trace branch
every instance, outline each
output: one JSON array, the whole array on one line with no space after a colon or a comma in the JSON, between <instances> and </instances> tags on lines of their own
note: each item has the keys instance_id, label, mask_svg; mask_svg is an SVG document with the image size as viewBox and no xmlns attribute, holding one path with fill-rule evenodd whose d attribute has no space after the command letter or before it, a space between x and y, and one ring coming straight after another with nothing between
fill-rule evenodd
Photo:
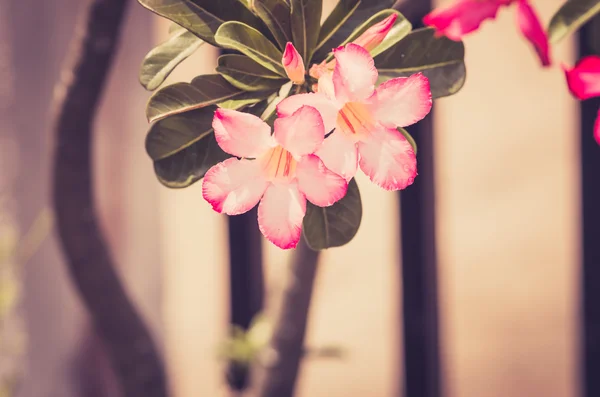
<instances>
[{"instance_id":1,"label":"branch","mask_svg":"<svg viewBox=\"0 0 600 397\"><path fill-rule=\"evenodd\" d=\"M259 375L257 388L259 397L291 397L293 394L301 360L305 352L304 344L310 304L316 275L319 252L312 251L302 238L296 250L291 264L290 279L286 285L280 309L274 327L274 333L268 350L269 356L273 355L274 361L263 368Z\"/></svg>"},{"instance_id":2,"label":"branch","mask_svg":"<svg viewBox=\"0 0 600 397\"><path fill-rule=\"evenodd\" d=\"M119 279L107 245L99 228L94 202L92 162L91 156L93 139L92 130L93 121L116 47L127 0L93 0L90 6L86 25L78 30L71 51L68 72L62 74L67 78L57 88L57 93L63 97L57 99L58 111L53 181L53 201L59 236L71 276L99 334L103 339L124 395L128 397L167 397L167 391L163 365L150 334L126 293Z\"/></svg>"}]
</instances>

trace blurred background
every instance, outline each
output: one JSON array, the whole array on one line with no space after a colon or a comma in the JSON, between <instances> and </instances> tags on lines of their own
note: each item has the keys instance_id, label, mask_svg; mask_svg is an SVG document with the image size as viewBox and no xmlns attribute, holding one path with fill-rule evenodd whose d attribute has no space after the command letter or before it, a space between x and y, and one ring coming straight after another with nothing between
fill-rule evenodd
<instances>
[{"instance_id":1,"label":"blurred background","mask_svg":"<svg viewBox=\"0 0 600 397\"><path fill-rule=\"evenodd\" d=\"M495 23L486 23L481 31L466 39L467 84L457 95L434 102L435 171L441 355L445 397L574 397L579 395L579 299L580 245L579 106L569 95L560 67L542 71L530 47L518 35L512 10L503 10ZM95 132L95 187L102 225L131 296L150 325L166 361L171 389L174 397L229 396L217 348L228 332L229 286L226 217L216 214L202 198L200 184L176 192L159 185L143 146L147 127L144 110L149 94L137 82L139 63L152 47L167 38L168 24L131 0L119 50L105 93ZM399 238L397 195L380 190L360 175L358 179L363 199L363 222L356 238L346 246L329 250L321 256L308 332L308 346L340 346L346 355L340 360L304 360L297 390L298 397L385 397L397 395L403 381ZM0 178L2 223L24 234L49 205L54 91L76 23L87 3L76 0L0 0ZM21 373L19 397L111 396L107 361L71 284L54 233L50 233L32 256L11 267L11 279L21 287L21 297L11 315L0 322L2 329L15 322L22 324L19 332L1 334L0 344L13 347L25 335L22 354L0 356L0 370ZM282 286L289 255L263 241L267 296L275 296ZM217 52L205 45L170 77L169 81L187 80L214 69ZM556 65L575 62L575 39L553 48ZM563 0L533 0L545 23Z\"/></svg>"}]
</instances>

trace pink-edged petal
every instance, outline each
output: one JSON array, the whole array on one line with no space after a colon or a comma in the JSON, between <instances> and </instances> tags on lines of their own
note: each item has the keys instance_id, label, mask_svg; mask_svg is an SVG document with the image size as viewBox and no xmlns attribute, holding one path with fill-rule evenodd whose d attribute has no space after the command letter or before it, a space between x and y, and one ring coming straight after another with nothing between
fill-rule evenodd
<instances>
[{"instance_id":1,"label":"pink-edged petal","mask_svg":"<svg viewBox=\"0 0 600 397\"><path fill-rule=\"evenodd\" d=\"M302 224L303 219L306 212L306 197L300 192L296 183L288 184L271 184L267 189L258 207L258 218L259 228L265 238L280 248L285 249L295 248L301 236Z\"/></svg>"},{"instance_id":2,"label":"pink-edged petal","mask_svg":"<svg viewBox=\"0 0 600 397\"><path fill-rule=\"evenodd\" d=\"M333 204L345 196L347 189L347 181L342 177L326 168L322 161L317 156L311 155L302 159L297 166L297 177L299 189L306 197L309 201L318 206L325 207Z\"/></svg>"},{"instance_id":3,"label":"pink-edged petal","mask_svg":"<svg viewBox=\"0 0 600 397\"><path fill-rule=\"evenodd\" d=\"M277 105L278 117L287 117L291 115L303 106L309 106L318 110L322 117L326 133L332 130L335 126L337 118L338 109L333 101L321 92L317 93L312 93L293 95L285 99Z\"/></svg>"},{"instance_id":4,"label":"pink-edged petal","mask_svg":"<svg viewBox=\"0 0 600 397\"><path fill-rule=\"evenodd\" d=\"M520 0L517 4L517 23L521 33L533 46L538 55L540 61L543 66L548 66L551 64L550 55L550 48L547 35L536 13L527 0Z\"/></svg>"},{"instance_id":5,"label":"pink-edged petal","mask_svg":"<svg viewBox=\"0 0 600 397\"><path fill-rule=\"evenodd\" d=\"M333 75L333 83L337 100L341 102L360 102L366 99L372 95L374 91L374 87L378 77L378 73L375 67L373 59L367 50L356 44L351 43L334 50L336 63Z\"/></svg>"},{"instance_id":6,"label":"pink-edged petal","mask_svg":"<svg viewBox=\"0 0 600 397\"><path fill-rule=\"evenodd\" d=\"M563 67L569 88L573 95L579 99L583 100L598 96L600 96L600 56L588 56L583 58L571 69L567 69Z\"/></svg>"},{"instance_id":7,"label":"pink-edged petal","mask_svg":"<svg viewBox=\"0 0 600 397\"><path fill-rule=\"evenodd\" d=\"M221 149L230 154L237 157L246 157L253 158L257 157L265 152L273 146L274 142L271 136L271 130L270 126L258 117L252 114L226 109L218 109L215 113L213 124L216 139Z\"/></svg>"},{"instance_id":8,"label":"pink-edged petal","mask_svg":"<svg viewBox=\"0 0 600 397\"><path fill-rule=\"evenodd\" d=\"M289 116L285 117L281 117L275 120L274 127L274 135L275 139L281 146L292 154L295 158L314 153L323 142L325 131L321 115L316 108L308 106L303 106Z\"/></svg>"},{"instance_id":9,"label":"pink-edged petal","mask_svg":"<svg viewBox=\"0 0 600 397\"><path fill-rule=\"evenodd\" d=\"M600 109L599 109L596 120L595 119L594 132L594 138L599 145L600 143Z\"/></svg>"},{"instance_id":10,"label":"pink-edged petal","mask_svg":"<svg viewBox=\"0 0 600 397\"><path fill-rule=\"evenodd\" d=\"M202 189L202 193L205 200L210 203L216 212L234 215L245 213L258 204L268 185L267 181L262 175L260 166L257 161L242 159L230 158L212 167L206 174L203 180Z\"/></svg>"},{"instance_id":11,"label":"pink-edged petal","mask_svg":"<svg viewBox=\"0 0 600 397\"><path fill-rule=\"evenodd\" d=\"M341 176L348 181L355 176L358 166L358 150L355 142L343 133L336 130L326 138L320 148L315 154L321 159L327 168Z\"/></svg>"},{"instance_id":12,"label":"pink-edged petal","mask_svg":"<svg viewBox=\"0 0 600 397\"><path fill-rule=\"evenodd\" d=\"M416 73L407 78L396 78L388 80L379 86L372 100L372 108L376 115L376 119L389 128L409 126L424 118L430 112L432 105L432 97L428 78L421 73Z\"/></svg>"},{"instance_id":13,"label":"pink-edged petal","mask_svg":"<svg viewBox=\"0 0 600 397\"><path fill-rule=\"evenodd\" d=\"M481 0L460 0L447 7L443 8L437 8L423 18L424 25L434 27L439 35L443 35L452 40L459 41L465 35L478 29L482 22L488 19L494 19L500 6L508 4L511 1Z\"/></svg>"},{"instance_id":14,"label":"pink-edged petal","mask_svg":"<svg viewBox=\"0 0 600 397\"><path fill-rule=\"evenodd\" d=\"M401 190L412 184L417 175L416 156L410 144L407 140L401 133L394 129L381 128L371 133L367 139L358 143L358 147L360 155L360 167L367 176L377 185L387 190Z\"/></svg>"}]
</instances>

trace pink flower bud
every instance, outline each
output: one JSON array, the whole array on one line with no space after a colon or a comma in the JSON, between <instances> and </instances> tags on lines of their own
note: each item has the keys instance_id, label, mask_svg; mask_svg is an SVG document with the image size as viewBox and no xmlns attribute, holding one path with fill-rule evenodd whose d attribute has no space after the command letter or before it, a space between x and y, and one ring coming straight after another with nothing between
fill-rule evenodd
<instances>
[{"instance_id":1,"label":"pink flower bud","mask_svg":"<svg viewBox=\"0 0 600 397\"><path fill-rule=\"evenodd\" d=\"M291 42L288 42L286 46L284 54L283 53L282 63L285 69L287 75L294 84L300 85L305 82L305 67L301 56Z\"/></svg>"},{"instance_id":2,"label":"pink flower bud","mask_svg":"<svg viewBox=\"0 0 600 397\"><path fill-rule=\"evenodd\" d=\"M385 38L389 32L392 28L397 18L397 14L394 13L385 19L378 23L372 26L368 29L355 40L354 39L353 43L361 46L370 52L378 46Z\"/></svg>"}]
</instances>

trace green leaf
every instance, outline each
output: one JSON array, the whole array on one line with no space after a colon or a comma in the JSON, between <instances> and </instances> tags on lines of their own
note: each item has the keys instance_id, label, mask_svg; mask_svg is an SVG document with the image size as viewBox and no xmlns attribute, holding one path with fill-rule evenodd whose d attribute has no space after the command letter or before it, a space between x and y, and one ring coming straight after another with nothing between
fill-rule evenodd
<instances>
[{"instance_id":1,"label":"green leaf","mask_svg":"<svg viewBox=\"0 0 600 397\"><path fill-rule=\"evenodd\" d=\"M398 128L399 132L408 140L416 156L417 152L417 146L416 142L412 136L406 129L399 127Z\"/></svg>"},{"instance_id":2,"label":"green leaf","mask_svg":"<svg viewBox=\"0 0 600 397\"><path fill-rule=\"evenodd\" d=\"M556 13L552 18L549 25L548 30L549 41L554 45L564 38L578 29L584 24L600 12L600 0L568 0Z\"/></svg>"},{"instance_id":3,"label":"green leaf","mask_svg":"<svg viewBox=\"0 0 600 397\"><path fill-rule=\"evenodd\" d=\"M331 36L321 47L319 51L314 54L312 62L317 63L325 59L331 50L340 46L342 42L348 38L356 28L377 13L381 11L392 7L397 0L362 0L356 9L336 31Z\"/></svg>"},{"instance_id":4,"label":"green leaf","mask_svg":"<svg viewBox=\"0 0 600 397\"><path fill-rule=\"evenodd\" d=\"M321 27L317 45L316 44L315 53L319 53L319 51L328 41L331 37L346 21L359 6L362 0L340 0L325 21ZM329 52L333 49L325 47L323 51Z\"/></svg>"},{"instance_id":5,"label":"green leaf","mask_svg":"<svg viewBox=\"0 0 600 397\"><path fill-rule=\"evenodd\" d=\"M185 29L180 28L165 42L156 47L148 53L142 63L139 78L141 84L148 90L153 91L161 85L176 66L188 57L200 47L204 42L195 35Z\"/></svg>"},{"instance_id":6,"label":"green leaf","mask_svg":"<svg viewBox=\"0 0 600 397\"><path fill-rule=\"evenodd\" d=\"M262 22L250 9L245 1L235 0L190 0L194 3L224 21L239 21L249 25L257 29L261 30L265 27Z\"/></svg>"},{"instance_id":7,"label":"green leaf","mask_svg":"<svg viewBox=\"0 0 600 397\"><path fill-rule=\"evenodd\" d=\"M292 41L291 24L291 6L284 0L254 0L252 5L255 12L262 20L266 25L279 45L281 49L285 48L286 43Z\"/></svg>"},{"instance_id":8,"label":"green leaf","mask_svg":"<svg viewBox=\"0 0 600 397\"><path fill-rule=\"evenodd\" d=\"M243 55L231 54L227 54L219 57L216 71L220 74L232 85L240 90L249 91L274 90L285 84L287 80L260 65L248 57Z\"/></svg>"},{"instance_id":9,"label":"green leaf","mask_svg":"<svg viewBox=\"0 0 600 397\"><path fill-rule=\"evenodd\" d=\"M353 239L359 228L362 217L362 206L360 194L356 181L353 178L349 183L346 196L332 206L322 208L307 202L307 208L305 217L303 223L303 234L306 241L310 248L314 250L318 250L345 245Z\"/></svg>"},{"instance_id":10,"label":"green leaf","mask_svg":"<svg viewBox=\"0 0 600 397\"><path fill-rule=\"evenodd\" d=\"M152 125L146 139L146 150L154 162L154 167L157 177L161 183L170 188L182 188L190 185L204 176L208 169L219 162L224 160L230 156L221 150L216 141L212 127L212 120L217 106L208 107L177 115L161 120Z\"/></svg>"},{"instance_id":11,"label":"green leaf","mask_svg":"<svg viewBox=\"0 0 600 397\"><path fill-rule=\"evenodd\" d=\"M207 136L213 132L212 123L216 106L210 106L205 108L196 110L186 113L172 116L158 121L151 125L146 138L146 150L151 159L156 160L164 159L181 151Z\"/></svg>"},{"instance_id":12,"label":"green leaf","mask_svg":"<svg viewBox=\"0 0 600 397\"><path fill-rule=\"evenodd\" d=\"M429 79L433 97L437 98L455 94L462 88L466 78L466 71L464 63L464 46L462 42L456 42L443 37L436 37L432 28L416 29L395 45L375 58L375 64L379 71L379 83L395 77L405 77L418 72L423 72Z\"/></svg>"},{"instance_id":13,"label":"green leaf","mask_svg":"<svg viewBox=\"0 0 600 397\"><path fill-rule=\"evenodd\" d=\"M222 24L215 36L217 43L226 48L236 50L249 57L266 68L286 78L287 76L282 65L282 52L259 31L243 23L233 21Z\"/></svg>"},{"instance_id":14,"label":"green leaf","mask_svg":"<svg viewBox=\"0 0 600 397\"><path fill-rule=\"evenodd\" d=\"M218 74L202 75L197 77L190 83L178 83L167 86L156 92L149 100L146 111L146 116L150 122L176 114L181 113L215 104L229 100L243 94L244 92L234 87Z\"/></svg>"},{"instance_id":15,"label":"green leaf","mask_svg":"<svg viewBox=\"0 0 600 397\"><path fill-rule=\"evenodd\" d=\"M373 57L387 50L409 34L412 29L412 25L402 14L395 10L390 9L388 10L384 10L374 15L368 20L356 29L341 45L345 45L355 40L371 27L387 18L393 14L397 15L396 22L383 41L374 49L370 52Z\"/></svg>"},{"instance_id":16,"label":"green leaf","mask_svg":"<svg viewBox=\"0 0 600 397\"><path fill-rule=\"evenodd\" d=\"M311 55L317 44L320 32L320 21L322 13L322 0L291 0L291 23L293 42L294 45L303 58L305 65L309 65Z\"/></svg>"},{"instance_id":17,"label":"green leaf","mask_svg":"<svg viewBox=\"0 0 600 397\"><path fill-rule=\"evenodd\" d=\"M185 28L202 39L211 44L216 45L214 35L218 28L223 22L223 20L210 13L190 0L137 0L140 4L151 11L172 21Z\"/></svg>"}]
</instances>

